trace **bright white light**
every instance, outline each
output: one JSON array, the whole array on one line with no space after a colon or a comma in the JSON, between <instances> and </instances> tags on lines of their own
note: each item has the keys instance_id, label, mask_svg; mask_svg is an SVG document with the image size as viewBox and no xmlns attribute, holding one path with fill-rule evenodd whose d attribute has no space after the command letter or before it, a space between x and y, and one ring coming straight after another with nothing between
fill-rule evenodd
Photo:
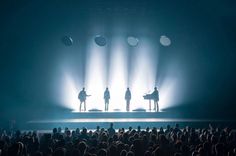
<instances>
[{"instance_id":1,"label":"bright white light","mask_svg":"<svg viewBox=\"0 0 236 156\"><path fill-rule=\"evenodd\" d=\"M105 61L104 63L105 58L104 53L105 49L101 47L97 47L94 42L91 41L89 45L88 46L88 53L87 62L85 83L85 88L88 94L92 96L88 97L86 101L87 105L87 110L92 109L98 109L103 110L104 107L103 102L104 104L103 97L103 90L104 92L106 86L105 85Z\"/></svg>"},{"instance_id":2,"label":"bright white light","mask_svg":"<svg viewBox=\"0 0 236 156\"><path fill-rule=\"evenodd\" d=\"M125 101L124 96L125 98L125 93L127 86L127 77L126 58L126 53L125 55L126 50L122 44L121 43L122 38L121 38L118 37L113 40L113 45L111 50L112 52L111 60L110 79L110 85L108 86L110 89L111 96L109 109L112 110L117 109L123 111L125 110Z\"/></svg>"},{"instance_id":3,"label":"bright white light","mask_svg":"<svg viewBox=\"0 0 236 156\"><path fill-rule=\"evenodd\" d=\"M156 68L154 67L153 66L153 61L156 61L156 59L153 60L151 53L153 52L153 47L149 42L149 40L143 38L142 42L142 46L137 47L136 56L137 54L136 60L135 58L134 63L133 74L131 82L131 87L133 91L132 97L131 104L132 109L142 108L143 109L148 109L149 107L149 102L148 100L144 100L143 95L147 93L151 93L153 90L155 83ZM158 52L157 50L154 52Z\"/></svg>"},{"instance_id":4,"label":"bright white light","mask_svg":"<svg viewBox=\"0 0 236 156\"><path fill-rule=\"evenodd\" d=\"M172 61L166 66L165 71L165 75L163 75L160 77L162 80L163 81L159 82L159 89L160 99L159 103L160 107L164 109L179 105L180 104L183 99L181 99L185 96L183 95L184 91L183 91L185 83L184 82L183 83L184 79L182 72L179 67L177 62L173 61Z\"/></svg>"},{"instance_id":5,"label":"bright white light","mask_svg":"<svg viewBox=\"0 0 236 156\"><path fill-rule=\"evenodd\" d=\"M110 52L111 54L110 67L108 82L106 82L106 75L107 73L105 65L106 60L105 52L107 47L98 47L92 39L89 45L88 43L87 54L87 60L85 80L85 84L77 86L78 84L72 76L65 72L65 77L63 80L63 103L67 107L78 111L79 105L78 94L82 87L86 87L87 94L91 94L92 96L87 98L87 110L94 109L104 110L104 103L103 94L106 87L109 88L111 96L109 107L109 111L117 110L125 111L125 107L126 103L124 99L126 88L130 87L132 95L130 110L141 108L148 110L149 106L149 100L144 100L143 95L152 92L155 86L158 87L160 99L159 104L159 108L162 109L170 107L174 105L177 98L175 97L179 83L178 79L172 75L164 75L166 76L161 84L155 84L157 60L158 48L153 46L153 44L147 39L142 39L142 44L135 49L136 51L132 59L132 72L128 74L127 57L128 57L126 43L122 37L116 37L112 39ZM169 73L173 73L174 67L169 68ZM128 76L130 79L130 86L126 86L128 85ZM153 100L152 102L152 108L153 106Z\"/></svg>"},{"instance_id":6,"label":"bright white light","mask_svg":"<svg viewBox=\"0 0 236 156\"><path fill-rule=\"evenodd\" d=\"M160 96L159 106L162 110L163 109L176 105L175 104L179 98L175 96L177 95L175 94L178 94L179 90L177 90L178 88L177 84L178 86L177 80L178 79L174 78L167 77L161 85L161 86L159 90L159 98Z\"/></svg>"},{"instance_id":7,"label":"bright white light","mask_svg":"<svg viewBox=\"0 0 236 156\"><path fill-rule=\"evenodd\" d=\"M171 45L171 41L167 36L163 35L160 37L160 43L164 46L170 46Z\"/></svg>"},{"instance_id":8,"label":"bright white light","mask_svg":"<svg viewBox=\"0 0 236 156\"><path fill-rule=\"evenodd\" d=\"M69 108L74 110L78 110L79 108L79 102L77 96L78 98L78 88L76 88L76 84L72 78L70 74L69 76L66 72L64 75L63 82L63 87L61 91L62 91L62 100L64 105Z\"/></svg>"}]
</instances>

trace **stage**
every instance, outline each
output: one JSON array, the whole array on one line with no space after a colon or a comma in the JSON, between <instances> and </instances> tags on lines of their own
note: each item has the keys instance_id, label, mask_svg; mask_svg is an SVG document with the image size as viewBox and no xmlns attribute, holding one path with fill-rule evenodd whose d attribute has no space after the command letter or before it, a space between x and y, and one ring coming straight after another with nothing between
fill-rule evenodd
<instances>
[{"instance_id":1,"label":"stage","mask_svg":"<svg viewBox=\"0 0 236 156\"><path fill-rule=\"evenodd\" d=\"M110 123L114 123L114 128L123 128L128 129L130 126L136 129L139 125L143 130L147 127L155 127L159 128L161 127L165 128L168 124L173 126L177 123L182 127L188 126L197 127L199 128L208 126L209 122L218 125L226 125L231 126L235 125L235 121L231 120L214 119L208 118L207 119L203 118L196 118L184 116L180 113L176 112L137 112L138 111L132 112L100 112L102 111L97 112L91 111L93 112L65 112L62 114L49 117L44 117L32 119L27 121L22 125L21 129L28 130L44 130L46 131L51 130L56 127L61 127L63 130L66 126L71 129L81 128L85 127L89 129L96 129L97 124L102 128L108 128Z\"/></svg>"}]
</instances>

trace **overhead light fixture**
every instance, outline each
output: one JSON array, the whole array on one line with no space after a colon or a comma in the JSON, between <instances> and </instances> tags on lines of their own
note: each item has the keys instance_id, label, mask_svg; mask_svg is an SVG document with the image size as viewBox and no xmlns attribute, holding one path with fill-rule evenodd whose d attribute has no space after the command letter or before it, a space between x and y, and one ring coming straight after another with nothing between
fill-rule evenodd
<instances>
[{"instance_id":1,"label":"overhead light fixture","mask_svg":"<svg viewBox=\"0 0 236 156\"><path fill-rule=\"evenodd\" d=\"M166 46L170 46L171 45L171 41L170 38L166 37L168 36L163 35L160 37L160 41L161 45Z\"/></svg>"},{"instance_id":2,"label":"overhead light fixture","mask_svg":"<svg viewBox=\"0 0 236 156\"><path fill-rule=\"evenodd\" d=\"M137 46L139 41L138 38L131 36L130 35L127 39L127 41L129 45L134 47Z\"/></svg>"},{"instance_id":3,"label":"overhead light fixture","mask_svg":"<svg viewBox=\"0 0 236 156\"><path fill-rule=\"evenodd\" d=\"M107 44L106 39L104 36L98 35L97 35L94 40L97 45L100 46L105 46Z\"/></svg>"},{"instance_id":4,"label":"overhead light fixture","mask_svg":"<svg viewBox=\"0 0 236 156\"><path fill-rule=\"evenodd\" d=\"M73 45L73 39L69 36L66 36L62 37L62 42L65 46L69 46Z\"/></svg>"}]
</instances>

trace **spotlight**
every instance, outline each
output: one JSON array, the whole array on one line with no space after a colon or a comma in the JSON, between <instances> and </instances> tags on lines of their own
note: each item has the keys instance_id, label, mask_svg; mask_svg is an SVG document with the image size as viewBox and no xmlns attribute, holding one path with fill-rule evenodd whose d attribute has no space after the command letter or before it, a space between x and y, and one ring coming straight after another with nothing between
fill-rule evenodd
<instances>
[{"instance_id":1,"label":"spotlight","mask_svg":"<svg viewBox=\"0 0 236 156\"><path fill-rule=\"evenodd\" d=\"M164 46L170 46L171 45L171 41L167 36L163 35L160 37L160 43Z\"/></svg>"},{"instance_id":2,"label":"spotlight","mask_svg":"<svg viewBox=\"0 0 236 156\"><path fill-rule=\"evenodd\" d=\"M100 46L105 46L106 44L106 38L100 35L97 35L94 40L97 45Z\"/></svg>"},{"instance_id":3,"label":"spotlight","mask_svg":"<svg viewBox=\"0 0 236 156\"><path fill-rule=\"evenodd\" d=\"M69 36L64 36L62 39L62 43L66 46L70 46L73 45L73 39Z\"/></svg>"},{"instance_id":4,"label":"spotlight","mask_svg":"<svg viewBox=\"0 0 236 156\"><path fill-rule=\"evenodd\" d=\"M137 46L139 41L138 38L131 36L130 35L127 39L127 41L129 45L134 47Z\"/></svg>"}]
</instances>

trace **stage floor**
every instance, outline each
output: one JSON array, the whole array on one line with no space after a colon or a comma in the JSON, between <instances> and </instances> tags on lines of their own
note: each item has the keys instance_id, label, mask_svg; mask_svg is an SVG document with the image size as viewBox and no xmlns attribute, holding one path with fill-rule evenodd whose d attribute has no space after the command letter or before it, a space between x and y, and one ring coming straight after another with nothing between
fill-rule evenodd
<instances>
[{"instance_id":1,"label":"stage floor","mask_svg":"<svg viewBox=\"0 0 236 156\"><path fill-rule=\"evenodd\" d=\"M206 127L209 123L213 123L219 125L225 125L232 126L236 125L236 121L232 120L213 119L207 118L208 119L200 118L191 118L183 116L179 113L173 112L71 112L67 112L56 116L44 117L34 119L26 121L21 129L30 130L50 130L56 127L60 127L63 129L66 127L73 129L85 127L89 129L95 129L98 124L101 127L108 128L110 123L114 123L114 128L127 128L131 126L137 129L137 126L141 126L142 128L151 127L158 127L156 128L164 127L164 128L168 125L174 126L177 123L179 123L181 127L189 126L196 127Z\"/></svg>"},{"instance_id":2,"label":"stage floor","mask_svg":"<svg viewBox=\"0 0 236 156\"><path fill-rule=\"evenodd\" d=\"M156 122L212 122L212 120L194 119L184 119L166 118L84 118L80 119L66 119L48 120L33 120L26 122L29 123L94 123L107 122L109 123L114 122L112 123L121 122ZM220 122L225 120L216 120L213 122Z\"/></svg>"}]
</instances>

